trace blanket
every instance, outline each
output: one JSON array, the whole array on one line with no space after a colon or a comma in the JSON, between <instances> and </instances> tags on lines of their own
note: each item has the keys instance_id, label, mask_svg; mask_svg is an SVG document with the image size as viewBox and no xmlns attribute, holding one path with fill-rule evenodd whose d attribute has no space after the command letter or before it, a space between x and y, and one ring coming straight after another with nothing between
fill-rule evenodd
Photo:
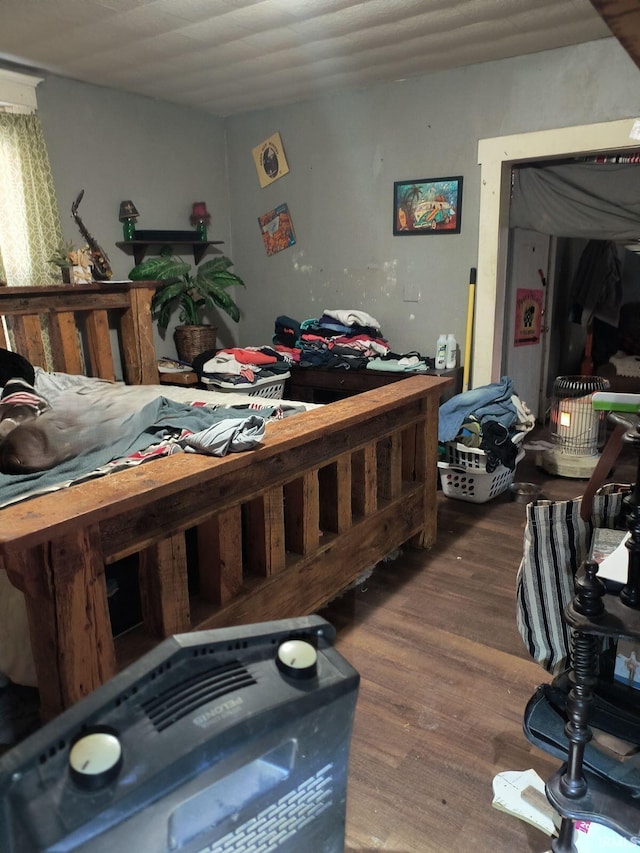
<instances>
[{"instance_id":1,"label":"blanket","mask_svg":"<svg viewBox=\"0 0 640 853\"><path fill-rule=\"evenodd\" d=\"M508 428L516 423L518 416L518 411L512 399L515 393L512 381L509 377L502 377L500 382L494 383L474 389L452 397L439 408L439 416L438 439L441 443L455 439L466 419L473 414L481 424L486 420L497 422Z\"/></svg>"},{"instance_id":2,"label":"blanket","mask_svg":"<svg viewBox=\"0 0 640 853\"><path fill-rule=\"evenodd\" d=\"M610 357L609 361L616 368L616 375L636 378L640 377L640 357L636 355L628 355L620 350Z\"/></svg>"},{"instance_id":3,"label":"blanket","mask_svg":"<svg viewBox=\"0 0 640 853\"><path fill-rule=\"evenodd\" d=\"M100 388L92 384L76 387L72 384L64 388L47 387L50 409L30 424L18 426L8 438L22 429L44 426L44 434L61 461L49 469L13 474L0 474L0 507L31 496L66 486L95 472L104 472L105 466L113 460L130 456L171 437L181 439L185 442L180 449L186 449L186 437L190 436L191 448L218 455L255 446L265 435L265 417L259 414L183 404L158 396L145 401L145 392L121 395L111 393L112 386L107 383Z\"/></svg>"}]
</instances>

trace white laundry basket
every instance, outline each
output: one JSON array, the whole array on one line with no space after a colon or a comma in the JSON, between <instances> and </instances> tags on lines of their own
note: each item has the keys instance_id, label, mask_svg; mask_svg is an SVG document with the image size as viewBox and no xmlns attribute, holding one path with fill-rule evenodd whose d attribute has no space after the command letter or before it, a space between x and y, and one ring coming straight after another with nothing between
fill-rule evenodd
<instances>
[{"instance_id":1,"label":"white laundry basket","mask_svg":"<svg viewBox=\"0 0 640 853\"><path fill-rule=\"evenodd\" d=\"M486 469L486 454L484 450L470 448L456 442L445 442L445 459L438 462L443 493L448 497L475 503L485 503L508 489L514 479L517 465L525 456L525 450L520 447L516 459L516 466L513 471L502 464L489 473Z\"/></svg>"},{"instance_id":2,"label":"white laundry basket","mask_svg":"<svg viewBox=\"0 0 640 853\"><path fill-rule=\"evenodd\" d=\"M284 392L286 380L290 377L290 373L287 372L271 378L259 379L250 384L238 384L228 383L215 379L208 378L204 376L202 378L202 384L213 390L224 392L235 392L263 398L276 399L282 399Z\"/></svg>"}]
</instances>

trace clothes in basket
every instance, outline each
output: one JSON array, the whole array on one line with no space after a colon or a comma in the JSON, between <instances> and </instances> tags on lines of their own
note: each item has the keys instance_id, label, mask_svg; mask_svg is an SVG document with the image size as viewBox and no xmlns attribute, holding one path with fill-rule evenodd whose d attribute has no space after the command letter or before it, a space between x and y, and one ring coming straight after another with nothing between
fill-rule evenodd
<instances>
[{"instance_id":1,"label":"clothes in basket","mask_svg":"<svg viewBox=\"0 0 640 853\"><path fill-rule=\"evenodd\" d=\"M221 391L232 391L274 399L283 397L285 380L290 376L288 359L270 346L262 347L230 348L207 354L206 358L194 362L194 368L203 384Z\"/></svg>"},{"instance_id":2,"label":"clothes in basket","mask_svg":"<svg viewBox=\"0 0 640 853\"><path fill-rule=\"evenodd\" d=\"M525 434L534 427L534 417L517 395L510 377L504 377L498 382L453 396L441 406L439 412L439 463L441 484L445 494L449 497L480 503L487 501L505 491L513 481L517 464L525 456L520 444Z\"/></svg>"}]
</instances>

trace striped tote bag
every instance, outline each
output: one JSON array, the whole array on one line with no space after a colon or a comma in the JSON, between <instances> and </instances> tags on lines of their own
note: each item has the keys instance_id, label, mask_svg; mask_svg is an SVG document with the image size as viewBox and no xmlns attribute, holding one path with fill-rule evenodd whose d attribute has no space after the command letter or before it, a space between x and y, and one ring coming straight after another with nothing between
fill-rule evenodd
<instances>
[{"instance_id":1,"label":"striped tote bag","mask_svg":"<svg viewBox=\"0 0 640 853\"><path fill-rule=\"evenodd\" d=\"M550 673L556 674L567 667L570 644L570 630L563 618L563 610L575 594L574 577L579 567L589 557L593 529L597 527L614 528L622 509L622 501L630 491L630 487L617 484L607 484L599 489L594 496L591 517L587 522L580 517L581 497L566 501L540 500L527 505L523 552L516 583L516 617L518 630L530 655Z\"/></svg>"}]
</instances>

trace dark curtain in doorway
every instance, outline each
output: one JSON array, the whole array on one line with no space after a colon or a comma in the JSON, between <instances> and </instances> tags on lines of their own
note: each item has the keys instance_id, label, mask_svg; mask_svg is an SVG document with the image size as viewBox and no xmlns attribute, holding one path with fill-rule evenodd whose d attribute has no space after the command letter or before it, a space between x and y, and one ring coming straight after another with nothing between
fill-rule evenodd
<instances>
[{"instance_id":1,"label":"dark curtain in doorway","mask_svg":"<svg viewBox=\"0 0 640 853\"><path fill-rule=\"evenodd\" d=\"M529 166L514 169L509 227L518 227L556 236L601 240L628 241L640 240L640 164L604 164L585 162L545 166Z\"/></svg>"}]
</instances>

